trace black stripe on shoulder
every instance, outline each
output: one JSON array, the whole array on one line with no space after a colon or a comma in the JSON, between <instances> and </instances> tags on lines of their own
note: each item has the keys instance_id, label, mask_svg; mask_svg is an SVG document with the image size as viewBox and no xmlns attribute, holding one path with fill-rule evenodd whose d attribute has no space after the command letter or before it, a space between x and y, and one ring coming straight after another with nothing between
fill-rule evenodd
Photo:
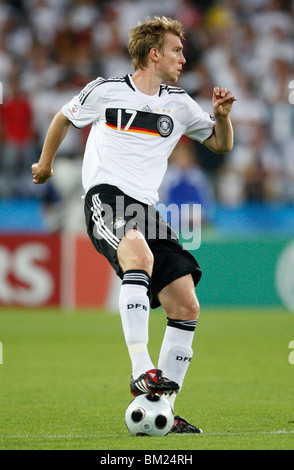
<instances>
[{"instance_id":1,"label":"black stripe on shoulder","mask_svg":"<svg viewBox=\"0 0 294 470\"><path fill-rule=\"evenodd\" d=\"M187 93L182 88L178 87L171 86L167 86L167 90L168 94L179 93L177 94L182 94Z\"/></svg>"},{"instance_id":2,"label":"black stripe on shoulder","mask_svg":"<svg viewBox=\"0 0 294 470\"><path fill-rule=\"evenodd\" d=\"M106 80L102 78L99 78L95 80L86 85L79 95L79 101L80 101L82 105L89 94L90 94L93 89L100 85L100 84L105 83Z\"/></svg>"},{"instance_id":3,"label":"black stripe on shoulder","mask_svg":"<svg viewBox=\"0 0 294 470\"><path fill-rule=\"evenodd\" d=\"M89 83L83 90L79 95L79 99L82 105L83 105L88 97L92 92L95 89L99 86L106 83L115 82L124 82L126 81L125 77L115 77L107 79L100 78Z\"/></svg>"},{"instance_id":4,"label":"black stripe on shoulder","mask_svg":"<svg viewBox=\"0 0 294 470\"><path fill-rule=\"evenodd\" d=\"M179 87L170 86L168 85L162 84L161 83L160 88L159 97L163 91L165 91L169 94L185 94L186 92L186 91Z\"/></svg>"},{"instance_id":5,"label":"black stripe on shoulder","mask_svg":"<svg viewBox=\"0 0 294 470\"><path fill-rule=\"evenodd\" d=\"M183 90L177 90L179 91L175 90L168 91L169 94L185 94L187 93Z\"/></svg>"}]
</instances>

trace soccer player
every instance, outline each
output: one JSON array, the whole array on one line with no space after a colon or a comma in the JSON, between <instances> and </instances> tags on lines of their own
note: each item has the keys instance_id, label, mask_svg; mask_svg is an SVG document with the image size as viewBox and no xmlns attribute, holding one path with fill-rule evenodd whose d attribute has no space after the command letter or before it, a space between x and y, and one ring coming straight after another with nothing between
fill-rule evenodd
<instances>
[{"instance_id":1,"label":"soccer player","mask_svg":"<svg viewBox=\"0 0 294 470\"><path fill-rule=\"evenodd\" d=\"M183 55L183 28L178 21L162 17L154 17L130 30L129 50L135 74L119 78L98 78L90 83L55 115L47 133L39 162L32 165L33 183L43 183L53 175L52 165L56 153L67 132L70 125L80 128L92 123L83 159L82 178L85 195L85 215L88 234L96 250L107 258L122 281L119 299L119 307L124 335L132 366L130 389L134 396L149 393L164 393L174 409L176 395L181 388L193 354L192 347L194 332L199 317L199 303L194 289L201 277L201 270L196 260L179 242L175 233L161 217L155 207L158 198L157 191L165 174L168 158L182 135L198 140L216 153L229 152L233 146L233 132L229 114L236 98L224 87L215 87L212 96L214 116L207 114L183 89L164 83L176 83L186 61ZM153 364L148 351L149 309L161 306L166 311L167 323L157 367ZM176 414L172 433L202 433L201 429L189 423Z\"/></svg>"}]
</instances>

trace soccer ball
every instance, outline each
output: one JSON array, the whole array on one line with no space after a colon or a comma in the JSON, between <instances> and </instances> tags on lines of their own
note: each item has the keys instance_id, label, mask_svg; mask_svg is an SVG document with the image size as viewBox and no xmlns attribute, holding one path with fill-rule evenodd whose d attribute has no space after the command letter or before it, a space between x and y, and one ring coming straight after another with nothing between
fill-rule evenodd
<instances>
[{"instance_id":1,"label":"soccer ball","mask_svg":"<svg viewBox=\"0 0 294 470\"><path fill-rule=\"evenodd\" d=\"M165 436L171 429L174 422L174 417L172 409L169 403L164 397L158 395L144 394L136 397L128 406L125 413L125 419L126 425L130 433L137 436L141 435L158 436Z\"/></svg>"}]
</instances>

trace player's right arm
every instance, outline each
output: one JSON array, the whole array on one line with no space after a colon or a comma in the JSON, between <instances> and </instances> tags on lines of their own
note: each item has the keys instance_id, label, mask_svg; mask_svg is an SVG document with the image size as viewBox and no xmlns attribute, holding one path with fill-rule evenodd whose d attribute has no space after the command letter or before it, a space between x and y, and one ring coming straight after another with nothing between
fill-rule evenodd
<instances>
[{"instance_id":1,"label":"player's right arm","mask_svg":"<svg viewBox=\"0 0 294 470\"><path fill-rule=\"evenodd\" d=\"M54 117L49 127L44 143L40 158L38 163L34 163L32 166L33 182L36 184L41 184L47 181L53 175L53 171L52 167L55 156L59 147L67 134L69 128L72 123L60 110Z\"/></svg>"}]
</instances>

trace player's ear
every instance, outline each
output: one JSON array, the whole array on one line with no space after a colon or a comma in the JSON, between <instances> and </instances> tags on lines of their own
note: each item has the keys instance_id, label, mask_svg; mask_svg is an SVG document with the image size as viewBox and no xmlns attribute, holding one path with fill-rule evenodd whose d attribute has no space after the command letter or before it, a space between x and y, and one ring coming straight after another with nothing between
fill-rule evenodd
<instances>
[{"instance_id":1,"label":"player's ear","mask_svg":"<svg viewBox=\"0 0 294 470\"><path fill-rule=\"evenodd\" d=\"M159 52L157 48L155 47L154 47L150 49L149 54L150 57L152 61L157 62L158 62L159 58Z\"/></svg>"}]
</instances>

